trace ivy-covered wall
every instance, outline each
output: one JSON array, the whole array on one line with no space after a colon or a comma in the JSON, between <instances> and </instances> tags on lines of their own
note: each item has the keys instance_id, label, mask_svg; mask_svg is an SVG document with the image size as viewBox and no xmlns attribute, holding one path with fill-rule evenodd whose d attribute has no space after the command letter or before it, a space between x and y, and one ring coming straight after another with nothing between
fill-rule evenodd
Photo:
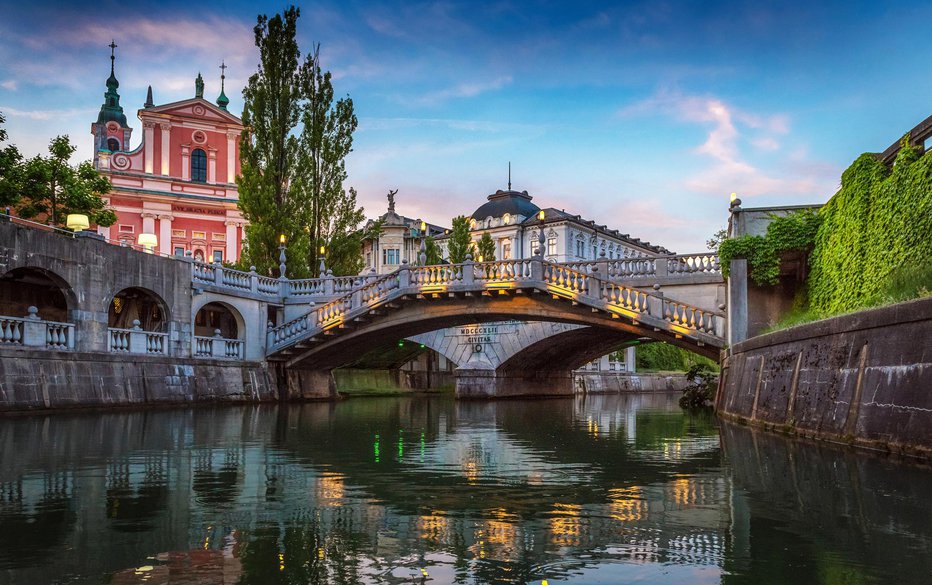
<instances>
[{"instance_id":1,"label":"ivy-covered wall","mask_svg":"<svg viewBox=\"0 0 932 585\"><path fill-rule=\"evenodd\" d=\"M810 260L811 271L808 278L809 300L812 310L828 314L843 312L880 303L893 273L905 267L927 264L932 258L932 151L921 155L918 147L903 146L892 169L882 164L873 154L863 154L843 173L841 188L818 213L821 219Z\"/></svg>"}]
</instances>

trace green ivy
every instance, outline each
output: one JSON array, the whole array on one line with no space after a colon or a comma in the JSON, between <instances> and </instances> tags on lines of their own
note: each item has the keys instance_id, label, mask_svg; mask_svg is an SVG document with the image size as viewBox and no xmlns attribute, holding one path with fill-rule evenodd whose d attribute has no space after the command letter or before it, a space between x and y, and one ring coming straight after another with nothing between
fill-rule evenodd
<instances>
[{"instance_id":1,"label":"green ivy","mask_svg":"<svg viewBox=\"0 0 932 585\"><path fill-rule=\"evenodd\" d=\"M810 305L817 312L833 314L883 303L894 274L906 266L925 266L932 257L932 154L922 154L920 148L911 146L904 142L892 168L885 166L875 155L863 154L843 173L841 188L820 211L821 223L810 260L811 270L808 281Z\"/></svg>"},{"instance_id":2,"label":"green ivy","mask_svg":"<svg viewBox=\"0 0 932 585\"><path fill-rule=\"evenodd\" d=\"M739 238L727 239L722 242L719 248L719 253L723 274L727 279L731 260L741 258L748 259L750 278L759 286L778 284L780 272L780 255L785 252L794 251L802 251L808 253L814 245L821 221L821 216L813 211L804 210L781 216L773 215L765 236L754 236L746 235Z\"/></svg>"}]
</instances>

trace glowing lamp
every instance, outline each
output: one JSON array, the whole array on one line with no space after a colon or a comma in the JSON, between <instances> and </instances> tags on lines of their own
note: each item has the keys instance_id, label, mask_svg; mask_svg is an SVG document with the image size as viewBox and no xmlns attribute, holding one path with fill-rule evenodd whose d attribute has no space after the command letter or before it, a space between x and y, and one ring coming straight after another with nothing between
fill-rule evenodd
<instances>
[{"instance_id":1,"label":"glowing lamp","mask_svg":"<svg viewBox=\"0 0 932 585\"><path fill-rule=\"evenodd\" d=\"M540 221L544 221L545 217L545 212L544 210L540 210L538 214L538 218Z\"/></svg>"},{"instance_id":2,"label":"glowing lamp","mask_svg":"<svg viewBox=\"0 0 932 585\"><path fill-rule=\"evenodd\" d=\"M420 224L420 231L422 232L426 232L427 228L426 222L425 221L421 221Z\"/></svg>"},{"instance_id":3,"label":"glowing lamp","mask_svg":"<svg viewBox=\"0 0 932 585\"><path fill-rule=\"evenodd\" d=\"M137 244L143 248L146 252L150 252L158 244L157 235L150 233L140 233L137 238Z\"/></svg>"},{"instance_id":4,"label":"glowing lamp","mask_svg":"<svg viewBox=\"0 0 932 585\"><path fill-rule=\"evenodd\" d=\"M319 249L320 256L321 255L325 255L326 251L326 247L323 245L321 245Z\"/></svg>"},{"instance_id":5,"label":"glowing lamp","mask_svg":"<svg viewBox=\"0 0 932 585\"><path fill-rule=\"evenodd\" d=\"M484 257L480 255L479 257L478 255L478 262L481 263L484 261Z\"/></svg>"},{"instance_id":6,"label":"glowing lamp","mask_svg":"<svg viewBox=\"0 0 932 585\"><path fill-rule=\"evenodd\" d=\"M280 234L279 239L280 245L285 245L286 241L286 237L284 234Z\"/></svg>"},{"instance_id":7,"label":"glowing lamp","mask_svg":"<svg viewBox=\"0 0 932 585\"><path fill-rule=\"evenodd\" d=\"M66 224L68 228L74 231L81 231L89 228L89 219L87 215L81 214L67 214Z\"/></svg>"},{"instance_id":8,"label":"glowing lamp","mask_svg":"<svg viewBox=\"0 0 932 585\"><path fill-rule=\"evenodd\" d=\"M733 191L730 195L730 201L733 202L737 199L737 194L734 192Z\"/></svg>"}]
</instances>

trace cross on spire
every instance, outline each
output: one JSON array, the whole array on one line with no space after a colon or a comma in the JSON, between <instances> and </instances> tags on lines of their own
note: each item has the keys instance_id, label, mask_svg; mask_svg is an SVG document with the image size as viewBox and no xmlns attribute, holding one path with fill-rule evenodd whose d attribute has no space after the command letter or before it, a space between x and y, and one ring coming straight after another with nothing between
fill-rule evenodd
<instances>
[{"instance_id":1,"label":"cross on spire","mask_svg":"<svg viewBox=\"0 0 932 585\"><path fill-rule=\"evenodd\" d=\"M111 49L111 73L115 72L114 71L115 53L115 48L119 47L118 46L115 42L116 41L112 39L110 45L108 45Z\"/></svg>"},{"instance_id":2,"label":"cross on spire","mask_svg":"<svg viewBox=\"0 0 932 585\"><path fill-rule=\"evenodd\" d=\"M221 70L221 91L225 90L224 89L225 73L225 69L229 66L226 66L224 61L222 61L220 66L219 67Z\"/></svg>"}]
</instances>

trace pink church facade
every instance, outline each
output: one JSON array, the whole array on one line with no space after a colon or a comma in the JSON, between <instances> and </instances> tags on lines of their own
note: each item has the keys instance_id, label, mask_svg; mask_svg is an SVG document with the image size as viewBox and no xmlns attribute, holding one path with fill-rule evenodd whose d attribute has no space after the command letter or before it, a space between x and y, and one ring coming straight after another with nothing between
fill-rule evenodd
<instances>
[{"instance_id":1,"label":"pink church facade","mask_svg":"<svg viewBox=\"0 0 932 585\"><path fill-rule=\"evenodd\" d=\"M240 119L226 111L228 100L222 91L215 105L203 98L203 80L198 74L194 98L157 106L152 101L151 87L144 107L138 111L142 129L142 142L132 150L128 149L131 132L119 103L118 84L112 69L104 102L97 121L90 126L95 142L95 166L113 185L108 202L119 219L110 228L97 228L100 233L114 242L136 244L140 234L154 234L158 240L155 250L163 254L190 255L199 260L236 262L240 257L245 221L237 206L238 194L235 178L239 173L239 147L243 126Z\"/></svg>"}]
</instances>

